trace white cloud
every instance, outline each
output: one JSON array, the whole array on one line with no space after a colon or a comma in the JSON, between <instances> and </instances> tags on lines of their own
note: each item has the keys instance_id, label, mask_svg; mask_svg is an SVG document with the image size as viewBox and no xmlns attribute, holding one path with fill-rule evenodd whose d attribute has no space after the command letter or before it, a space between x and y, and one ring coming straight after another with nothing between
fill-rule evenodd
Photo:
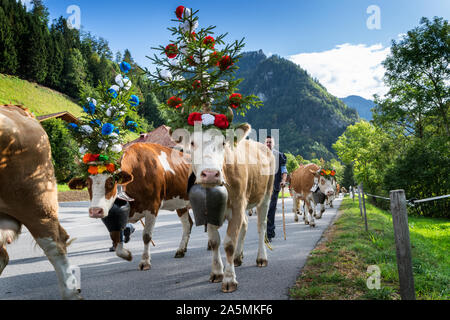
<instances>
[{"instance_id":1,"label":"white cloud","mask_svg":"<svg viewBox=\"0 0 450 320\"><path fill-rule=\"evenodd\" d=\"M289 59L307 71L324 85L330 93L338 97L346 97L350 95L358 95L368 99L373 99L374 94L384 95L387 91L383 81L385 70L381 64L390 52L390 48L385 48L380 44L371 45L359 44L355 45L347 43L337 46L333 49L321 52L305 53L290 56Z\"/></svg>"}]
</instances>

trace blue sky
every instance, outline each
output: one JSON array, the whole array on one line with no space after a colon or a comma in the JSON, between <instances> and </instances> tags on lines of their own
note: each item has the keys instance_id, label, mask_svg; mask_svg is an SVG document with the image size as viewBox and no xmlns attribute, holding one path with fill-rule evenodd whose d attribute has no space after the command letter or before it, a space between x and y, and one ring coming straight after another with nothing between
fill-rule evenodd
<instances>
[{"instance_id":1,"label":"blue sky","mask_svg":"<svg viewBox=\"0 0 450 320\"><path fill-rule=\"evenodd\" d=\"M200 27L217 25L217 33L229 32L228 41L246 37L245 51L262 50L267 54L278 54L299 64L319 80L334 94L341 97L354 93L367 97L383 91L381 82L382 74L380 63L388 52L392 40L418 25L421 17L441 16L448 20L450 15L450 0L337 0L333 1L317 0L229 0L225 1L205 0L182 1L140 0L117 1L113 0L44 0L45 5L49 8L50 20L61 16L68 17L67 8L72 4L80 7L82 29L107 39L113 52L128 48L137 62L144 66L151 67L145 56L151 54L151 47L169 43L171 36L166 27L176 25L171 20L178 5L199 9ZM381 30L368 30L366 22L371 15L366 12L370 5L377 5L380 9ZM372 75L373 84L367 83L360 88L360 80Z\"/></svg>"}]
</instances>

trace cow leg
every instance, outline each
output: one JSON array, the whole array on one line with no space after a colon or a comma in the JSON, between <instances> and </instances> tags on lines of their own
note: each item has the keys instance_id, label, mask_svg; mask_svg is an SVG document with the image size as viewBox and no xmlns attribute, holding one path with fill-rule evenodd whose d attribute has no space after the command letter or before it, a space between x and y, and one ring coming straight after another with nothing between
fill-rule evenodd
<instances>
[{"instance_id":1,"label":"cow leg","mask_svg":"<svg viewBox=\"0 0 450 320\"><path fill-rule=\"evenodd\" d=\"M229 220L226 236L224 242L224 247L226 254L226 262L225 267L224 278L222 284L222 291L225 293L229 293L233 292L237 289L238 283L236 279L235 269L234 262L234 256L236 249L237 242L241 227L243 224L246 204L242 203L237 203L232 209L232 216L230 222Z\"/></svg>"},{"instance_id":2,"label":"cow leg","mask_svg":"<svg viewBox=\"0 0 450 320\"><path fill-rule=\"evenodd\" d=\"M113 241L113 245L116 249L115 251L117 256L127 261L132 261L132 256L131 252L123 247L123 239L120 238L120 231L116 231L110 233L111 240Z\"/></svg>"},{"instance_id":3,"label":"cow leg","mask_svg":"<svg viewBox=\"0 0 450 320\"><path fill-rule=\"evenodd\" d=\"M248 227L248 217L244 214L244 219L241 227L238 239L235 256L234 263L235 267L238 267L242 265L243 259L244 258L243 249L245 239Z\"/></svg>"},{"instance_id":4,"label":"cow leg","mask_svg":"<svg viewBox=\"0 0 450 320\"><path fill-rule=\"evenodd\" d=\"M218 283L222 282L224 276L222 259L221 258L219 247L221 242L220 235L218 231L219 227L209 224L207 225L208 237L208 245L213 252L212 261L212 271L210 275L210 282L214 283Z\"/></svg>"},{"instance_id":5,"label":"cow leg","mask_svg":"<svg viewBox=\"0 0 450 320\"><path fill-rule=\"evenodd\" d=\"M312 207L311 203L315 204L314 203L312 199L308 198L306 201L307 206L309 214L309 222L306 224L308 224L312 227L314 227L316 226L314 218L314 214L315 208ZM306 213L305 214L306 216Z\"/></svg>"},{"instance_id":6,"label":"cow leg","mask_svg":"<svg viewBox=\"0 0 450 320\"><path fill-rule=\"evenodd\" d=\"M294 196L293 201L294 220L296 222L300 221L299 220L298 215L300 215L300 203L299 205L300 199L298 197Z\"/></svg>"},{"instance_id":7,"label":"cow leg","mask_svg":"<svg viewBox=\"0 0 450 320\"><path fill-rule=\"evenodd\" d=\"M150 244L152 239L152 235L154 227L156 220L156 214L154 214L149 211L144 211L145 217L145 225L143 233L144 251L143 253L141 262L139 264L139 269L142 271L147 271L151 269L151 265Z\"/></svg>"},{"instance_id":8,"label":"cow leg","mask_svg":"<svg viewBox=\"0 0 450 320\"><path fill-rule=\"evenodd\" d=\"M317 216L317 219L321 219L323 215L323 213L324 213L326 209L325 210L325 205L326 204L322 203L320 205L320 215Z\"/></svg>"},{"instance_id":9,"label":"cow leg","mask_svg":"<svg viewBox=\"0 0 450 320\"><path fill-rule=\"evenodd\" d=\"M193 224L193 222L187 209L180 209L182 210L177 210L177 213L182 224L183 231L182 238L180 243L179 248L176 253L175 258L182 258L184 257L186 252L187 252L187 248Z\"/></svg>"},{"instance_id":10,"label":"cow leg","mask_svg":"<svg viewBox=\"0 0 450 320\"><path fill-rule=\"evenodd\" d=\"M77 279L73 275L66 254L67 241L69 237L66 232L61 226L56 218L35 219L30 223L24 223L31 233L39 246L41 247L55 269L62 298L66 300L77 300L82 299L78 287ZM37 217L46 217L50 216L43 212L42 214L36 214Z\"/></svg>"},{"instance_id":11,"label":"cow leg","mask_svg":"<svg viewBox=\"0 0 450 320\"><path fill-rule=\"evenodd\" d=\"M13 218L5 214L0 213L0 276L3 271L8 264L9 260L9 256L7 252L6 245L11 244L18 236L20 232L21 226L20 222Z\"/></svg>"},{"instance_id":12,"label":"cow leg","mask_svg":"<svg viewBox=\"0 0 450 320\"><path fill-rule=\"evenodd\" d=\"M257 208L258 220L258 251L257 258L256 262L258 267L266 267L268 264L267 252L266 251L265 242L267 227L267 217L269 206L271 200L271 196L266 196L263 201L261 205Z\"/></svg>"}]
</instances>

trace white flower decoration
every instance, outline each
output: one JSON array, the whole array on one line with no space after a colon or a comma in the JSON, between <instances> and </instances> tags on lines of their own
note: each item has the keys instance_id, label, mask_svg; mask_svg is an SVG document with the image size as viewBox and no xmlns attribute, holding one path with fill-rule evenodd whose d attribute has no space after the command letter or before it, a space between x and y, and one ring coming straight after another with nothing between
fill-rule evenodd
<instances>
[{"instance_id":1,"label":"white flower decoration","mask_svg":"<svg viewBox=\"0 0 450 320\"><path fill-rule=\"evenodd\" d=\"M79 152L80 154L84 154L89 150L85 147L83 146L79 148Z\"/></svg>"},{"instance_id":2,"label":"white flower decoration","mask_svg":"<svg viewBox=\"0 0 450 320\"><path fill-rule=\"evenodd\" d=\"M161 70L160 73L161 78L162 78L167 82L172 81L173 77L172 73L168 70Z\"/></svg>"},{"instance_id":3,"label":"white flower decoration","mask_svg":"<svg viewBox=\"0 0 450 320\"><path fill-rule=\"evenodd\" d=\"M108 117L111 117L113 114L115 110L115 108L113 107L111 107L107 109L106 114Z\"/></svg>"},{"instance_id":4,"label":"white flower decoration","mask_svg":"<svg viewBox=\"0 0 450 320\"><path fill-rule=\"evenodd\" d=\"M114 132L114 134L113 132L110 136L112 140L112 141L117 142L119 140L119 136L118 134Z\"/></svg>"},{"instance_id":5,"label":"white flower decoration","mask_svg":"<svg viewBox=\"0 0 450 320\"><path fill-rule=\"evenodd\" d=\"M185 18L189 18L190 17L192 12L191 13L191 9L187 8L185 8L184 12L184 16Z\"/></svg>"},{"instance_id":6,"label":"white flower decoration","mask_svg":"<svg viewBox=\"0 0 450 320\"><path fill-rule=\"evenodd\" d=\"M219 81L214 85L214 89L223 89L227 90L229 86L229 83L226 81Z\"/></svg>"},{"instance_id":7,"label":"white flower decoration","mask_svg":"<svg viewBox=\"0 0 450 320\"><path fill-rule=\"evenodd\" d=\"M199 26L198 21L194 21L191 26L191 24L190 21L185 21L181 27L184 33L190 32L189 33L195 32L195 31L198 27Z\"/></svg>"},{"instance_id":8,"label":"white flower decoration","mask_svg":"<svg viewBox=\"0 0 450 320\"><path fill-rule=\"evenodd\" d=\"M109 88L112 89L118 93L120 89L120 87L118 85L114 85Z\"/></svg>"},{"instance_id":9,"label":"white flower decoration","mask_svg":"<svg viewBox=\"0 0 450 320\"><path fill-rule=\"evenodd\" d=\"M131 89L132 83L130 79L126 77L123 80L123 88L127 91Z\"/></svg>"},{"instance_id":10,"label":"white flower decoration","mask_svg":"<svg viewBox=\"0 0 450 320\"><path fill-rule=\"evenodd\" d=\"M202 123L205 127L206 126L214 125L215 121L215 116L214 116L210 114L203 114L202 117Z\"/></svg>"},{"instance_id":11,"label":"white flower decoration","mask_svg":"<svg viewBox=\"0 0 450 320\"><path fill-rule=\"evenodd\" d=\"M113 145L111 148L111 151L116 152L121 152L122 150L122 146L119 144L115 144L117 145Z\"/></svg>"},{"instance_id":12,"label":"white flower decoration","mask_svg":"<svg viewBox=\"0 0 450 320\"><path fill-rule=\"evenodd\" d=\"M119 74L115 77L115 81L116 83L119 87L123 87L124 85L123 79L124 81L124 79L122 75L120 74Z\"/></svg>"},{"instance_id":13,"label":"white flower decoration","mask_svg":"<svg viewBox=\"0 0 450 320\"><path fill-rule=\"evenodd\" d=\"M90 98L87 98L88 103L89 102L91 102L95 105L93 106L97 106L97 102L96 99L92 98L88 97Z\"/></svg>"},{"instance_id":14,"label":"white flower decoration","mask_svg":"<svg viewBox=\"0 0 450 320\"><path fill-rule=\"evenodd\" d=\"M183 81L186 79L182 76L180 75L176 75L178 76L175 76L173 80L176 81Z\"/></svg>"},{"instance_id":15,"label":"white flower decoration","mask_svg":"<svg viewBox=\"0 0 450 320\"><path fill-rule=\"evenodd\" d=\"M104 141L100 141L98 144L98 147L103 150L105 150L108 146L108 142Z\"/></svg>"},{"instance_id":16,"label":"white flower decoration","mask_svg":"<svg viewBox=\"0 0 450 320\"><path fill-rule=\"evenodd\" d=\"M83 125L82 127L81 125L81 131L87 134L89 134L93 133L93 128L92 130L91 126L87 125Z\"/></svg>"}]
</instances>

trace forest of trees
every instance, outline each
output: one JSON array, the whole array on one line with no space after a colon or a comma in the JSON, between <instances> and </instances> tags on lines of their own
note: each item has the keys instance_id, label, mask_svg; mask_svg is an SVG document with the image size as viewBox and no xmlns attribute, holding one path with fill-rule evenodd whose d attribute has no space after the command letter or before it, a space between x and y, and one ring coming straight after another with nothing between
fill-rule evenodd
<instances>
[{"instance_id":1,"label":"forest of trees","mask_svg":"<svg viewBox=\"0 0 450 320\"><path fill-rule=\"evenodd\" d=\"M390 54L383 64L386 70L384 81L389 90L385 97L375 97L376 106L373 110L374 120L370 122L363 121L347 128L334 147L343 162L354 167L355 179L364 183L364 187L369 193L388 196L390 190L404 189L408 199L421 199L450 194L450 131L449 127L450 107L450 27L447 20L436 17L431 20L423 17L419 26L410 31L399 42L393 41ZM410 210L423 215L450 218L450 198L443 200L429 202ZM389 203L381 199L378 203L385 206Z\"/></svg>"},{"instance_id":2,"label":"forest of trees","mask_svg":"<svg viewBox=\"0 0 450 320\"><path fill-rule=\"evenodd\" d=\"M0 73L17 76L23 79L49 87L67 95L78 102L84 91L90 93L101 82L111 81L118 71L117 63L123 60L129 62L132 66L131 77L138 88L140 100L139 114L146 120L149 125L148 129L159 126L164 122L157 108L159 104L158 98L151 91L151 87L143 72L134 61L129 50L113 54L109 46L108 41L103 38L94 36L89 32L84 32L67 26L66 18L61 17L49 23L49 13L42 0L32 0L32 8L29 12L20 1L12 0L0 0Z\"/></svg>"}]
</instances>

